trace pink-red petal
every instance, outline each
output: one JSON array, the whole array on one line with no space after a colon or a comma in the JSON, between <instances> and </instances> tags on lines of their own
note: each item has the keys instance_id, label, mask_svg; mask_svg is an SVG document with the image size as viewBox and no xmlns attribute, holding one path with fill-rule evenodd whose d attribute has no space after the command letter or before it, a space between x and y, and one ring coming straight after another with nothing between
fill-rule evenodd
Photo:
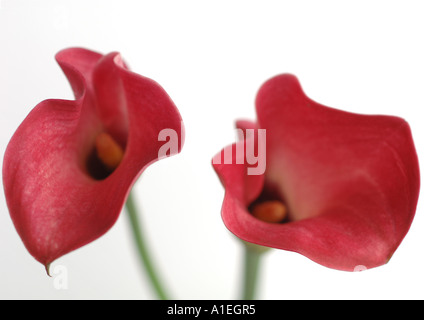
<instances>
[{"instance_id":1,"label":"pink-red petal","mask_svg":"<svg viewBox=\"0 0 424 320\"><path fill-rule=\"evenodd\" d=\"M266 246L298 252L325 266L342 270L352 271L359 265L371 268L386 263L407 233L414 217L419 191L419 171L417 158L409 126L404 120L396 117L358 115L337 110L323 106L306 97L295 77L291 75L280 75L266 82L259 91L257 98L258 127L267 130L267 166L264 181L277 187L289 208L291 222L283 224L270 224L255 219L248 211L246 205L235 190L241 186L251 189L241 177L246 170L240 166L228 165L226 169L214 166L226 189L222 213L224 221L229 229L244 240Z\"/></svg>"},{"instance_id":2,"label":"pink-red petal","mask_svg":"<svg viewBox=\"0 0 424 320\"><path fill-rule=\"evenodd\" d=\"M60 52L56 57L72 86L76 101L56 100L46 100L33 109L14 134L5 153L3 167L3 179L6 198L11 216L17 230L29 252L40 262L47 265L59 257L96 239L112 227L119 215L130 189L137 178L150 164L158 159L158 151L163 142L157 140L161 129L173 129L179 134L182 130L181 118L177 109L167 94L156 82L131 72L127 69L117 53L104 56L85 49L73 48ZM104 180L93 179L87 169L87 158L92 151L95 136L104 130L113 135L125 148L124 158L116 170Z\"/></svg>"}]
</instances>

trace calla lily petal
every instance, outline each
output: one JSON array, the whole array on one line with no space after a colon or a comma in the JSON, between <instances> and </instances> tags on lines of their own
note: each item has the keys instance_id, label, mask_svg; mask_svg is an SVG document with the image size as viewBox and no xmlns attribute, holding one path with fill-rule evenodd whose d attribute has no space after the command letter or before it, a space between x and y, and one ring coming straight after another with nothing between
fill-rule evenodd
<instances>
[{"instance_id":1,"label":"calla lily petal","mask_svg":"<svg viewBox=\"0 0 424 320\"><path fill-rule=\"evenodd\" d=\"M58 258L98 238L113 226L119 215L132 186L140 174L152 163L158 159L158 151L163 143L157 140L161 129L171 129L181 133L182 124L179 112L165 91L154 81L129 71L118 53L104 55L80 48L71 48L59 52L56 58L71 84L76 100L46 100L35 107L15 132L5 152L3 167L3 179L6 198L12 220L28 251L40 262L46 266ZM106 172L96 155L94 146L96 137L105 131L123 151L122 160L113 172ZM181 151L182 141L180 136L178 151Z\"/></svg>"},{"instance_id":2,"label":"calla lily petal","mask_svg":"<svg viewBox=\"0 0 424 320\"><path fill-rule=\"evenodd\" d=\"M305 95L297 79L293 75L285 74L270 79L259 90L256 101L258 119L256 127L267 130L267 143L266 148L267 166L263 178L263 188L271 188L288 207L289 222L276 224L255 219L249 211L250 202L246 202L245 191L253 189L246 177L248 164L221 164L213 165L226 190L222 211L223 220L228 229L243 240L264 246L297 252L327 267L353 272L357 266L372 268L386 263L400 244L409 229L415 214L420 185L418 161L409 125L402 119L390 116L359 115L330 108L314 102Z\"/></svg>"}]
</instances>

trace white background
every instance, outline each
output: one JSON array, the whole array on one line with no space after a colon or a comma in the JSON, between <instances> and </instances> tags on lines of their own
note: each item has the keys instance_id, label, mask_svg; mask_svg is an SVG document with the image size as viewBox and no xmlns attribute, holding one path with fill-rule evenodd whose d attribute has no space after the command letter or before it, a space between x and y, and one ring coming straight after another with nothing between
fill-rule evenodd
<instances>
[{"instance_id":1,"label":"white background","mask_svg":"<svg viewBox=\"0 0 424 320\"><path fill-rule=\"evenodd\" d=\"M234 122L237 118L255 118L254 101L257 90L264 81L277 74L287 72L297 75L307 95L322 104L358 113L395 115L405 118L411 125L419 157L423 158L424 136L423 120L424 96L424 1L162 1L0 0L0 152L2 156L12 134L31 109L42 100L49 98L73 98L69 85L54 59L54 54L65 47L80 46L104 53L119 51L134 71L156 80L164 87L179 108L186 125L186 142L181 155L160 161L148 168L135 187L138 202L143 210L143 226L159 268L174 299L231 299L239 297L242 251L238 242L223 225L219 214L224 192L210 164L212 156L235 139ZM127 215L123 213L114 227L102 238L56 261L51 268L65 266L68 272L68 290L59 290L54 287L55 278L47 277L42 266L27 253L11 222L2 192L0 199L0 299L153 299L149 284L139 267L128 226ZM416 216L410 231L389 264L366 272L350 273L327 269L296 253L273 251L263 261L259 298L272 299L424 299L424 229L423 206L419 203Z\"/></svg>"}]
</instances>

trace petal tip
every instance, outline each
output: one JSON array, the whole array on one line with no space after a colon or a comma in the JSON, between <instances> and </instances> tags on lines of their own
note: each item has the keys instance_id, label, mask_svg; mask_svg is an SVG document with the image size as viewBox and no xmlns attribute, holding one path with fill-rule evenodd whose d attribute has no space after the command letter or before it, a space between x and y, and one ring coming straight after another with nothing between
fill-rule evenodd
<instances>
[{"instance_id":1,"label":"petal tip","mask_svg":"<svg viewBox=\"0 0 424 320\"><path fill-rule=\"evenodd\" d=\"M49 277L52 277L50 273L50 267L51 263L47 263L44 265L46 273Z\"/></svg>"}]
</instances>

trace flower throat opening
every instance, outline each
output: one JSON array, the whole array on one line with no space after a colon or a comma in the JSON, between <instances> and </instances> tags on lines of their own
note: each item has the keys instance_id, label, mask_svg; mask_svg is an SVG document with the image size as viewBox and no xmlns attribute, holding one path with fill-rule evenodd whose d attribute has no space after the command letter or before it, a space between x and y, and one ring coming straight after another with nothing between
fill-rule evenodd
<instances>
[{"instance_id":1,"label":"flower throat opening","mask_svg":"<svg viewBox=\"0 0 424 320\"><path fill-rule=\"evenodd\" d=\"M118 167L121 162L124 155L124 150L113 138L109 133L101 132L96 138L94 147L87 160L87 168L89 175L93 178L97 180L102 180L106 178Z\"/></svg>"},{"instance_id":2,"label":"flower throat opening","mask_svg":"<svg viewBox=\"0 0 424 320\"><path fill-rule=\"evenodd\" d=\"M264 186L262 192L258 198L249 205L248 209L251 214L256 218L262 221L269 223L283 223L288 222L288 209L284 202L278 194L274 189L268 186Z\"/></svg>"}]
</instances>

